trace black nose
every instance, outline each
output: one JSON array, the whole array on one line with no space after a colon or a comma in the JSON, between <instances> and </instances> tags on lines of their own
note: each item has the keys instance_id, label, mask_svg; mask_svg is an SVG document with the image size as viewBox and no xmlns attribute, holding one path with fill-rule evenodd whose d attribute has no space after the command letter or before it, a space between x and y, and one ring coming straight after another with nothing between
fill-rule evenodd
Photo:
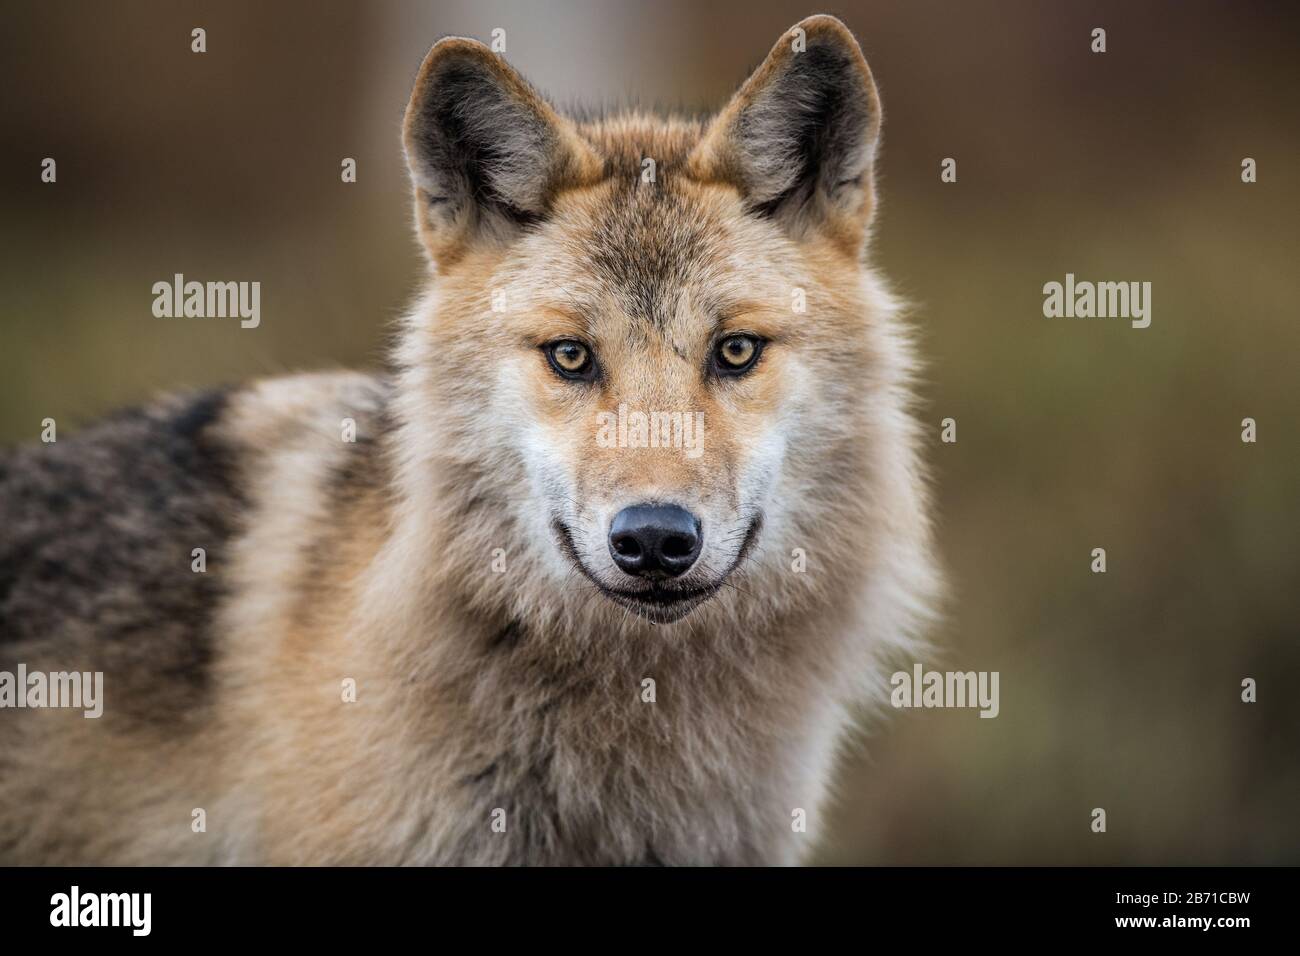
<instances>
[{"instance_id":1,"label":"black nose","mask_svg":"<svg viewBox=\"0 0 1300 956\"><path fill-rule=\"evenodd\" d=\"M623 509L613 519L609 534L609 548L614 561L624 572L648 578L676 577L684 573L693 565L701 550L702 538L699 521L693 514L676 505L637 505Z\"/></svg>"}]
</instances>

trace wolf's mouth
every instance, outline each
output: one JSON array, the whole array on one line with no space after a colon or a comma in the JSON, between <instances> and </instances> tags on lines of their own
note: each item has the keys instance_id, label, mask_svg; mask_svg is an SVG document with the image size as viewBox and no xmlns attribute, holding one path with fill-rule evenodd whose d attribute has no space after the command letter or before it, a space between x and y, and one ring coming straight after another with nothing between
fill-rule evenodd
<instances>
[{"instance_id":1,"label":"wolf's mouth","mask_svg":"<svg viewBox=\"0 0 1300 956\"><path fill-rule=\"evenodd\" d=\"M569 528L559 519L553 520L552 525L561 549L583 575L606 597L653 623L664 624L678 621L711 598L723 587L727 579L744 561L752 549L762 525L762 516L758 515L751 521L734 561L716 580L699 587L672 587L657 583L635 590L613 589L601 581L583 564Z\"/></svg>"},{"instance_id":2,"label":"wolf's mouth","mask_svg":"<svg viewBox=\"0 0 1300 956\"><path fill-rule=\"evenodd\" d=\"M721 581L705 587L693 589L667 589L655 587L637 591L621 591L597 585L605 595L615 602L633 611L654 623L672 623L683 618L695 608L711 598L722 586Z\"/></svg>"}]
</instances>

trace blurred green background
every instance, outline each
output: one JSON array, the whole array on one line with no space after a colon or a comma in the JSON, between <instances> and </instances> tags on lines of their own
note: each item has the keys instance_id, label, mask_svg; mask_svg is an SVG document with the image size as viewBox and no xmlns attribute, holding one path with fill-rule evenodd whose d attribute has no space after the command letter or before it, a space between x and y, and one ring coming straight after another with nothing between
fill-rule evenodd
<instances>
[{"instance_id":1,"label":"blurred green background","mask_svg":"<svg viewBox=\"0 0 1300 956\"><path fill-rule=\"evenodd\" d=\"M1280 4L963 2L856 3L694 2L86 3L9 6L1 39L0 443L35 440L44 416L70 426L165 389L310 368L374 363L385 329L424 274L412 235L398 127L421 56L438 35L507 33L507 57L558 103L696 110L718 107L789 25L812 12L837 13L858 33L880 86L886 113L875 258L913 305L928 363L924 416L932 428L942 553L955 590L929 666L1001 671L1001 716L949 710L893 712L845 756L832 818L816 859L829 863L1300 863L1300 589L1297 403L1298 15ZM180 271L193 278L262 281L262 327L246 332L233 320L171 322L153 318L151 284ZM1144 331L1118 320L1044 319L1041 286L1069 272L1081 279L1152 281L1153 325ZM939 419L957 419L958 443L938 443ZM43 157L58 159L57 185L38 181ZM1090 573L1091 548L1106 547L1109 573ZM1258 680L1259 703L1240 703L1241 678ZM1107 808L1108 833L1089 832L1091 808ZM207 29L208 53L190 53L190 29ZM342 158L358 159L359 182L340 183ZM958 159L958 183L940 183L942 158ZM1240 420L1258 420L1258 444L1240 442ZM1090 30L1107 29L1108 52L1090 53ZM1259 182L1242 184L1240 161L1257 159Z\"/></svg>"}]
</instances>

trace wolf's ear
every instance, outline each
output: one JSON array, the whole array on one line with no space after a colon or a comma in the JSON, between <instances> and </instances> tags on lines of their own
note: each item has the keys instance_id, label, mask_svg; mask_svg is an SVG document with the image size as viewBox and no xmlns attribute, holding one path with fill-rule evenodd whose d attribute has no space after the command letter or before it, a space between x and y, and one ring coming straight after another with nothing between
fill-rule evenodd
<instances>
[{"instance_id":1,"label":"wolf's ear","mask_svg":"<svg viewBox=\"0 0 1300 956\"><path fill-rule=\"evenodd\" d=\"M415 189L417 224L421 239L435 264L446 264L475 241L508 242L525 225L545 217L557 190L595 177L600 164L569 121L560 116L509 66L481 42L452 36L435 43L422 64L405 114L403 142Z\"/></svg>"},{"instance_id":2,"label":"wolf's ear","mask_svg":"<svg viewBox=\"0 0 1300 956\"><path fill-rule=\"evenodd\" d=\"M880 124L880 104L871 73L855 38L841 20L825 15L807 18L790 29L712 123L691 158L691 173L700 178L726 181L739 189L753 213L774 218L800 239L811 229L823 229L855 250L860 249L874 201L873 162Z\"/></svg>"}]
</instances>

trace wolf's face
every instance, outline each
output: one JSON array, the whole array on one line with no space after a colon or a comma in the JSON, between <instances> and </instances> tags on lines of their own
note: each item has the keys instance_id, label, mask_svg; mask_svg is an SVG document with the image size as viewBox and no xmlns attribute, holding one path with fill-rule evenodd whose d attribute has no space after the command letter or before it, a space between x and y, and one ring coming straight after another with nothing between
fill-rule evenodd
<instances>
[{"instance_id":1,"label":"wolf's face","mask_svg":"<svg viewBox=\"0 0 1300 956\"><path fill-rule=\"evenodd\" d=\"M816 16L788 33L724 111L708 124L630 116L580 125L559 116L496 56L476 42L451 38L434 46L421 71L406 118L406 147L416 186L416 222L439 275L420 362L440 365L431 375L464 376L455 401L474 406L459 428L487 467L520 472L528 492L506 503L518 539L560 587L574 575L586 577L604 596L654 622L674 622L736 581L764 538L783 541L835 517L836 505L819 485L859 462L861 439L852 409L872 360L861 327L870 320L860 261L873 199L871 166L880 115L874 86L857 44L838 20Z\"/></svg>"}]
</instances>

